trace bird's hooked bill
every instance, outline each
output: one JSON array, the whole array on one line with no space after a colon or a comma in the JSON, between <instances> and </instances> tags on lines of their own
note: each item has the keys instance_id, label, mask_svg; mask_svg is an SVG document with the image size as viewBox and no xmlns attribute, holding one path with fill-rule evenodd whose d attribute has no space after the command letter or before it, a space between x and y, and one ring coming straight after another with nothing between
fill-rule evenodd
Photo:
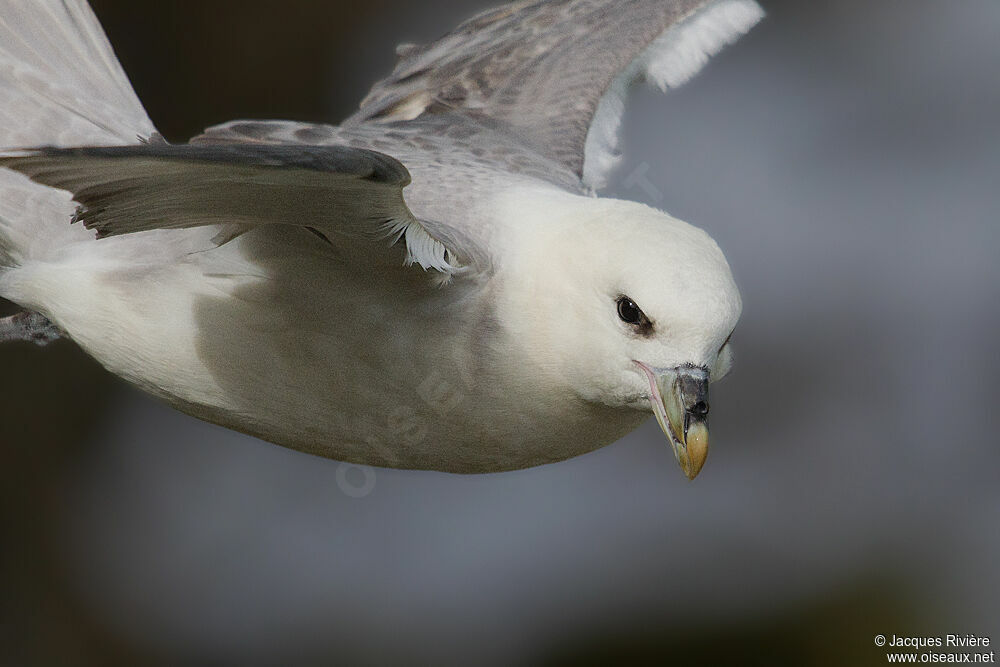
<instances>
[{"instance_id":1,"label":"bird's hooked bill","mask_svg":"<svg viewBox=\"0 0 1000 667\"><path fill-rule=\"evenodd\" d=\"M707 422L709 372L706 368L686 365L672 368L656 368L637 361L650 382L650 398L654 414L660 426L671 442L676 458L688 478L693 480L697 476L704 464L708 453L709 437Z\"/></svg>"}]
</instances>

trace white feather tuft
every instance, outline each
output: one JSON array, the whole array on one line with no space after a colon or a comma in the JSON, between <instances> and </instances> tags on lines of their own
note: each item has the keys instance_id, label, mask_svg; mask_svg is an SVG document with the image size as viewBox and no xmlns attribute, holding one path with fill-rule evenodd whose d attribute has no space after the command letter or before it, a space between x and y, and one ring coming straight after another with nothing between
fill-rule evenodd
<instances>
[{"instance_id":1,"label":"white feather tuft","mask_svg":"<svg viewBox=\"0 0 1000 667\"><path fill-rule=\"evenodd\" d=\"M638 78L643 77L664 91L682 85L692 78L717 52L743 35L765 15L755 0L716 0L667 30L649 45L614 81L599 103L586 142L583 182L591 188L599 189L607 185L608 176L621 162L618 139L628 88Z\"/></svg>"},{"instance_id":2,"label":"white feather tuft","mask_svg":"<svg viewBox=\"0 0 1000 667\"><path fill-rule=\"evenodd\" d=\"M450 252L446 246L427 232L416 220L391 220L385 234L390 238L392 243L397 243L402 237L406 245L406 254L405 265L409 266L415 264L420 266L425 270L434 270L440 272L446 280L462 268L449 261Z\"/></svg>"}]
</instances>

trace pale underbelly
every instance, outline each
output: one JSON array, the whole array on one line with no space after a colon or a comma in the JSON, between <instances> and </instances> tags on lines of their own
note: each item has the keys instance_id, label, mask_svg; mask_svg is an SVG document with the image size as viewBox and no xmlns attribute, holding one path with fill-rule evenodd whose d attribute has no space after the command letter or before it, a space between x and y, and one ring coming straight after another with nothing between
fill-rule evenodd
<instances>
[{"instance_id":1,"label":"pale underbelly","mask_svg":"<svg viewBox=\"0 0 1000 667\"><path fill-rule=\"evenodd\" d=\"M288 447L334 459L372 465L473 473L516 469L564 459L610 443L637 427L647 416L638 410L607 408L575 400L555 401L533 386L530 374L499 381L486 359L461 332L465 323L435 304L423 310L405 302L381 304L378 291L363 284L337 288L317 280L304 280L294 266L283 275L272 265L256 274L243 263L241 275L207 274L204 267L194 263L109 270L106 264L50 267L37 282L38 302L47 304L46 313L104 366L134 385L195 416Z\"/></svg>"}]
</instances>

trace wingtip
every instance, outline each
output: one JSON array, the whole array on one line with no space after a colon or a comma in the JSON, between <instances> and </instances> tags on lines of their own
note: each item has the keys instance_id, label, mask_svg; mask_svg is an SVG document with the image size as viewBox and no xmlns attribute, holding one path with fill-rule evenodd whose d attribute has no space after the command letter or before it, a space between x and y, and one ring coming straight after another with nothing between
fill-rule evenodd
<instances>
[{"instance_id":1,"label":"wingtip","mask_svg":"<svg viewBox=\"0 0 1000 667\"><path fill-rule=\"evenodd\" d=\"M698 74L713 56L742 37L764 17L764 9L754 0L715 0L692 14L668 30L649 46L644 56L646 76L663 91L681 86Z\"/></svg>"}]
</instances>

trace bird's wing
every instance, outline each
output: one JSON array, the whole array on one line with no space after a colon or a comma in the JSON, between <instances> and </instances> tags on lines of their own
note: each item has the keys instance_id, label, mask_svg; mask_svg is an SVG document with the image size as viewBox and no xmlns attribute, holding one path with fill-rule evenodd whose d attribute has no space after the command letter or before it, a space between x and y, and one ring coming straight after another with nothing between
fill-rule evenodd
<instances>
[{"instance_id":1,"label":"bird's wing","mask_svg":"<svg viewBox=\"0 0 1000 667\"><path fill-rule=\"evenodd\" d=\"M0 157L0 165L22 173L39 183L71 192L80 206L76 218L101 237L159 229L222 225L228 228L280 224L310 228L348 256L391 258L388 247L403 239L406 249L405 262L444 272L453 272L454 249L443 246L412 214L403 200L402 189L411 181L407 168L390 156L370 150L340 146L226 145L172 145L162 144L64 149L46 148Z\"/></svg>"},{"instance_id":2,"label":"bird's wing","mask_svg":"<svg viewBox=\"0 0 1000 667\"><path fill-rule=\"evenodd\" d=\"M19 0L0 0L0 147L10 148L46 144L63 145L135 143L138 136L148 137L155 131L86 0L39 1Z\"/></svg>"},{"instance_id":3,"label":"bird's wing","mask_svg":"<svg viewBox=\"0 0 1000 667\"><path fill-rule=\"evenodd\" d=\"M148 137L156 132L113 52L87 0L0 0L0 149L44 145L109 145L137 143L139 136ZM32 184L22 176L0 169L0 269L54 253L66 244L89 237L83 230L68 230L63 223L73 210L65 194Z\"/></svg>"},{"instance_id":4,"label":"bird's wing","mask_svg":"<svg viewBox=\"0 0 1000 667\"><path fill-rule=\"evenodd\" d=\"M764 15L755 0L522 0L476 16L439 40L426 46L405 45L398 49L400 59L391 75L375 85L348 123L390 120L412 120L424 115L458 110L507 122L546 155L571 168L588 186L601 187L618 160L616 147L625 91L630 82L643 77L664 89L679 86L696 73L714 53L746 32Z\"/></svg>"},{"instance_id":5,"label":"bird's wing","mask_svg":"<svg viewBox=\"0 0 1000 667\"><path fill-rule=\"evenodd\" d=\"M531 146L517 140L499 123L486 123L461 114L432 114L413 122L371 123L343 126L282 120L236 120L209 128L191 140L192 145L333 146L375 150L392 156L406 165L414 181L404 191L407 205L426 230L447 247L466 273L491 270L495 265L495 228L505 223L491 203L495 197L519 187L551 184L562 190L583 194L579 178L565 167L535 152Z\"/></svg>"}]
</instances>

